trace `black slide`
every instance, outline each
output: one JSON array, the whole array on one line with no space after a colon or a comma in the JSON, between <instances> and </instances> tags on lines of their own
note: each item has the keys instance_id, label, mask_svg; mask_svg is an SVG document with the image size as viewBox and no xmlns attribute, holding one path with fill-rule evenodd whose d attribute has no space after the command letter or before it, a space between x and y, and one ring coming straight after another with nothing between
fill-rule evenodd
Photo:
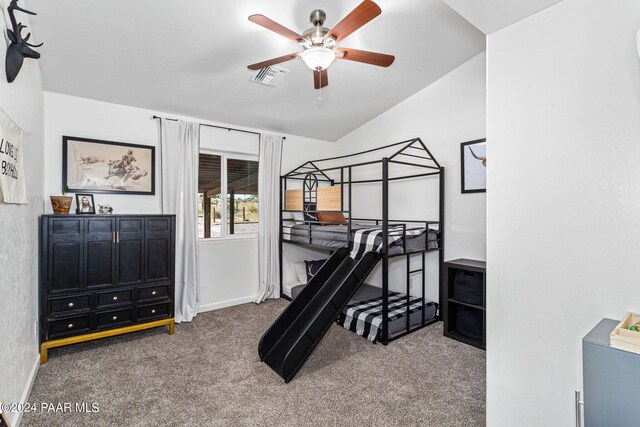
<instances>
[{"instance_id":1,"label":"black slide","mask_svg":"<svg viewBox=\"0 0 640 427\"><path fill-rule=\"evenodd\" d=\"M349 257L349 249L341 248L330 257L300 293L290 304L261 338L259 346L259 357L287 382L290 382L360 286L380 259L380 255L375 252L368 252L358 261Z\"/></svg>"}]
</instances>

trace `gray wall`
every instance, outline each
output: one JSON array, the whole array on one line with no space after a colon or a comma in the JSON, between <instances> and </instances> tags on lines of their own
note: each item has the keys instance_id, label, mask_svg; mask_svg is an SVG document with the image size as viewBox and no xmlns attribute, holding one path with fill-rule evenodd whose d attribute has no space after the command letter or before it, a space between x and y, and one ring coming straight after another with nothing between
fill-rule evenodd
<instances>
[{"instance_id":1,"label":"gray wall","mask_svg":"<svg viewBox=\"0 0 640 427\"><path fill-rule=\"evenodd\" d=\"M38 359L38 345L36 333L37 309L37 271L38 217L43 211L43 153L44 149L43 128L43 94L40 69L36 60L26 60L21 73L12 84L7 84L4 72L4 60L6 53L6 43L0 42L0 106L24 131L23 143L24 165L29 205L10 205L0 203L0 385L0 402L19 402L25 397L37 368ZM14 425L16 414L9 414L9 421ZM25 22L27 18L21 13L21 21Z\"/></svg>"}]
</instances>

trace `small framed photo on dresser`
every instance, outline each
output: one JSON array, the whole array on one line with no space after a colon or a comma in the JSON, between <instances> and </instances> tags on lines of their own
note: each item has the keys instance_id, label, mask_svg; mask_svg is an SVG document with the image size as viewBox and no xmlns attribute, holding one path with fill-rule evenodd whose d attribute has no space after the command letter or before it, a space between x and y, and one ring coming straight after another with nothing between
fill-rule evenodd
<instances>
[{"instance_id":1,"label":"small framed photo on dresser","mask_svg":"<svg viewBox=\"0 0 640 427\"><path fill-rule=\"evenodd\" d=\"M95 214L96 212L95 207L94 198L92 194L85 194L78 193L76 196L76 214Z\"/></svg>"}]
</instances>

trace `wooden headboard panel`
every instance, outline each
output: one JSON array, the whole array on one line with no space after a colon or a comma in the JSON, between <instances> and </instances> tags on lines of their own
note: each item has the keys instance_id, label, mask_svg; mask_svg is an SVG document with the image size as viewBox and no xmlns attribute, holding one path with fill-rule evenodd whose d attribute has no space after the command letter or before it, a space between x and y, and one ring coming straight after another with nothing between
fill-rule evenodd
<instances>
[{"instance_id":1,"label":"wooden headboard panel","mask_svg":"<svg viewBox=\"0 0 640 427\"><path fill-rule=\"evenodd\" d=\"M285 194L285 210L299 211L303 210L303 189L298 189L296 190L287 190Z\"/></svg>"},{"instance_id":2,"label":"wooden headboard panel","mask_svg":"<svg viewBox=\"0 0 640 427\"><path fill-rule=\"evenodd\" d=\"M317 210L320 211L341 211L341 186L321 186L323 187L318 187L317 192L318 203Z\"/></svg>"},{"instance_id":3,"label":"wooden headboard panel","mask_svg":"<svg viewBox=\"0 0 640 427\"><path fill-rule=\"evenodd\" d=\"M322 186L317 188L317 211L341 211L341 193L340 186ZM295 190L287 190L285 196L285 210L303 211L303 189L297 189Z\"/></svg>"}]
</instances>

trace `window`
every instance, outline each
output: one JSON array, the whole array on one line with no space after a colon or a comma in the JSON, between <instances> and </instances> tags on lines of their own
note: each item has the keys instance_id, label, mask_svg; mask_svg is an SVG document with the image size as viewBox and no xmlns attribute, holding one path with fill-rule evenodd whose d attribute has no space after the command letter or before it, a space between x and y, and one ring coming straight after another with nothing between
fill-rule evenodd
<instances>
[{"instance_id":1,"label":"window","mask_svg":"<svg viewBox=\"0 0 640 427\"><path fill-rule=\"evenodd\" d=\"M198 238L222 237L222 183L221 174L222 156L209 154L200 153L199 157L198 202Z\"/></svg>"},{"instance_id":2,"label":"window","mask_svg":"<svg viewBox=\"0 0 640 427\"><path fill-rule=\"evenodd\" d=\"M258 186L258 163L254 157L235 155L200 153L199 159L198 200L198 238L216 238L239 234L249 234L258 232L258 215L259 209Z\"/></svg>"}]
</instances>

